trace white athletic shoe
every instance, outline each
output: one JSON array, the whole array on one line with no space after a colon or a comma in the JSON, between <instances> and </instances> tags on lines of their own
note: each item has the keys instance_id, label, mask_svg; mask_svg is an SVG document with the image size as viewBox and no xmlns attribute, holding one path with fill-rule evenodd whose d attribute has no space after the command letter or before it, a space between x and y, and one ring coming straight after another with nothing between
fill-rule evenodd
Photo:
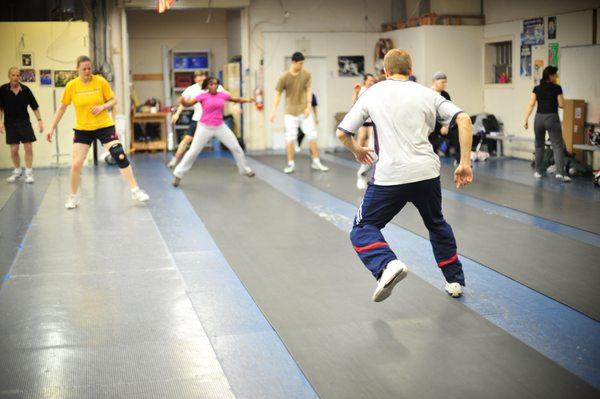
<instances>
[{"instance_id":1,"label":"white athletic shoe","mask_svg":"<svg viewBox=\"0 0 600 399\"><path fill-rule=\"evenodd\" d=\"M14 169L11 175L6 180L6 182L10 183L14 183L22 177L22 170L20 169Z\"/></svg>"},{"instance_id":2,"label":"white athletic shoe","mask_svg":"<svg viewBox=\"0 0 600 399\"><path fill-rule=\"evenodd\" d=\"M395 285L407 276L408 272L408 267L399 260L396 259L388 263L381 276L378 281L376 289L373 294L372 299L376 302L381 302L390 296Z\"/></svg>"},{"instance_id":3,"label":"white athletic shoe","mask_svg":"<svg viewBox=\"0 0 600 399\"><path fill-rule=\"evenodd\" d=\"M68 209L74 209L78 207L79 203L79 197L76 195L74 195L70 194L65 204L65 208Z\"/></svg>"},{"instance_id":4,"label":"white athletic shoe","mask_svg":"<svg viewBox=\"0 0 600 399\"><path fill-rule=\"evenodd\" d=\"M149 200L149 195L143 191L143 190L138 187L135 187L137 188L131 190L132 195L132 199L133 199L139 202L145 202Z\"/></svg>"},{"instance_id":5,"label":"white athletic shoe","mask_svg":"<svg viewBox=\"0 0 600 399\"><path fill-rule=\"evenodd\" d=\"M178 162L177 158L175 157L174 157L167 163L167 167L171 169L175 168Z\"/></svg>"},{"instance_id":6,"label":"white athletic shoe","mask_svg":"<svg viewBox=\"0 0 600 399\"><path fill-rule=\"evenodd\" d=\"M249 167L245 167L245 169L244 174L248 177L253 178L251 177L255 177L255 172Z\"/></svg>"},{"instance_id":7,"label":"white athletic shoe","mask_svg":"<svg viewBox=\"0 0 600 399\"><path fill-rule=\"evenodd\" d=\"M572 181L570 177L565 175L564 176L561 174L556 174L555 176L557 180L559 180L565 182L570 182Z\"/></svg>"},{"instance_id":8,"label":"white athletic shoe","mask_svg":"<svg viewBox=\"0 0 600 399\"><path fill-rule=\"evenodd\" d=\"M288 165L283 169L284 173L289 174L293 173L295 169L295 163L288 163Z\"/></svg>"},{"instance_id":9,"label":"white athletic shoe","mask_svg":"<svg viewBox=\"0 0 600 399\"><path fill-rule=\"evenodd\" d=\"M319 171L326 172L330 169L321 163L320 159L316 158L318 159L313 159L312 164L311 166L313 170L317 170Z\"/></svg>"},{"instance_id":10,"label":"white athletic shoe","mask_svg":"<svg viewBox=\"0 0 600 399\"><path fill-rule=\"evenodd\" d=\"M26 173L25 176L25 180L24 178L25 183L31 184L35 182L35 180L32 173Z\"/></svg>"},{"instance_id":11,"label":"white athletic shoe","mask_svg":"<svg viewBox=\"0 0 600 399\"><path fill-rule=\"evenodd\" d=\"M536 171L535 173L534 171L534 175L533 175L535 179L540 179L542 178L542 174Z\"/></svg>"},{"instance_id":12,"label":"white athletic shoe","mask_svg":"<svg viewBox=\"0 0 600 399\"><path fill-rule=\"evenodd\" d=\"M454 282L452 283L446 283L445 286L445 290L451 297L456 298L460 297L463 293L463 289L459 282Z\"/></svg>"}]
</instances>

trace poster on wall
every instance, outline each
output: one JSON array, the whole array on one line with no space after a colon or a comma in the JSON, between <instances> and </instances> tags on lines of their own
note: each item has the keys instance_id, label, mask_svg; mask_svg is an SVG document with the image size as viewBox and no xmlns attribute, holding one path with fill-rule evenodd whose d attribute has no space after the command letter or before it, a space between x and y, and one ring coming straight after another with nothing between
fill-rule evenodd
<instances>
[{"instance_id":1,"label":"poster on wall","mask_svg":"<svg viewBox=\"0 0 600 399\"><path fill-rule=\"evenodd\" d=\"M35 82L35 71L36 70L27 68L25 69L20 69L20 81L23 82Z\"/></svg>"},{"instance_id":2,"label":"poster on wall","mask_svg":"<svg viewBox=\"0 0 600 399\"><path fill-rule=\"evenodd\" d=\"M548 17L548 39L556 39L557 31L557 23L556 18L557 17L553 16L552 17Z\"/></svg>"},{"instance_id":3,"label":"poster on wall","mask_svg":"<svg viewBox=\"0 0 600 399\"><path fill-rule=\"evenodd\" d=\"M77 71L73 70L55 70L54 73L54 83L55 87L65 87L68 82L73 79L77 77Z\"/></svg>"},{"instance_id":4,"label":"poster on wall","mask_svg":"<svg viewBox=\"0 0 600 399\"><path fill-rule=\"evenodd\" d=\"M351 77L362 76L364 73L364 56L338 56L338 76L345 77Z\"/></svg>"},{"instance_id":5,"label":"poster on wall","mask_svg":"<svg viewBox=\"0 0 600 399\"><path fill-rule=\"evenodd\" d=\"M22 52L21 55L21 63L20 67L23 68L32 68L33 66L33 54L29 52Z\"/></svg>"},{"instance_id":6,"label":"poster on wall","mask_svg":"<svg viewBox=\"0 0 600 399\"><path fill-rule=\"evenodd\" d=\"M523 31L521 35L521 44L534 45L539 45L544 44L545 40L544 23L544 18L534 18L536 19L523 20Z\"/></svg>"},{"instance_id":7,"label":"poster on wall","mask_svg":"<svg viewBox=\"0 0 600 399\"><path fill-rule=\"evenodd\" d=\"M559 44L557 43L550 43L548 47L548 65L558 67L559 53Z\"/></svg>"},{"instance_id":8,"label":"poster on wall","mask_svg":"<svg viewBox=\"0 0 600 399\"><path fill-rule=\"evenodd\" d=\"M542 78L543 71L544 67L544 61L542 60L536 60L534 61L533 72L533 76L535 84L535 85L539 85Z\"/></svg>"},{"instance_id":9,"label":"poster on wall","mask_svg":"<svg viewBox=\"0 0 600 399\"><path fill-rule=\"evenodd\" d=\"M40 85L43 86L52 86L52 77L51 75L52 71L48 69L40 69L39 73L40 77Z\"/></svg>"},{"instance_id":10,"label":"poster on wall","mask_svg":"<svg viewBox=\"0 0 600 399\"><path fill-rule=\"evenodd\" d=\"M520 68L520 76L523 78L531 76L532 62L532 56L531 45L521 45Z\"/></svg>"}]
</instances>

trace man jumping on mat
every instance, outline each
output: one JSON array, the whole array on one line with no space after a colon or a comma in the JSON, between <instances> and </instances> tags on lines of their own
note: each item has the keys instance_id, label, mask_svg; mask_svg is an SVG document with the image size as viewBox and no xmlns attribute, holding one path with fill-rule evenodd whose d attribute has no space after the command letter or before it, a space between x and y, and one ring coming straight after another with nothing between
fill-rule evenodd
<instances>
[{"instance_id":1,"label":"man jumping on mat","mask_svg":"<svg viewBox=\"0 0 600 399\"><path fill-rule=\"evenodd\" d=\"M373 149L361 146L352 138L367 119L371 118L373 125L375 152L378 156L373 183L369 184L360 207L357 212L350 237L353 247L362 261L378 281L372 300L379 302L389 297L395 285L407 275L408 267L397 258L380 231L408 202L412 202L418 210L429 232L435 259L446 280L445 291L453 297L460 297L465 281L452 228L443 218L440 179L440 162L428 140L429 132L433 130L437 119L444 126L457 125L462 149L460 162L454 173L454 180L457 187L468 185L473 177L469 158L472 141L472 125L469 116L455 105L434 91L409 80L412 70L411 56L406 52L398 49L388 51L384 59L384 67L387 80L375 85L361 95L338 127L337 137L355 156L358 161L364 164L373 164Z\"/></svg>"}]
</instances>

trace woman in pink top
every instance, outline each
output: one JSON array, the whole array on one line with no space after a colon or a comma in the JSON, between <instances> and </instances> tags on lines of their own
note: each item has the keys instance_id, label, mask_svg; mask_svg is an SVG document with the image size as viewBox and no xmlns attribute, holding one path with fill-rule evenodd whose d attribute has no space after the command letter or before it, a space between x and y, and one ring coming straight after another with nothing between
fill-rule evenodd
<instances>
[{"instance_id":1,"label":"woman in pink top","mask_svg":"<svg viewBox=\"0 0 600 399\"><path fill-rule=\"evenodd\" d=\"M244 153L234 134L223 122L223 113L224 107L227 101L242 103L254 102L254 99L232 97L230 93L226 92L218 92L219 80L213 77L203 80L202 89L207 91L201 93L193 99L181 97L179 101L183 106L191 106L198 102L202 105L203 112L189 150L175 169L173 173L174 177L173 182L173 186L177 187L185 173L189 170L204 147L213 137L217 137L231 152L237 164L239 171L249 177L254 177L254 172L248 167Z\"/></svg>"}]
</instances>

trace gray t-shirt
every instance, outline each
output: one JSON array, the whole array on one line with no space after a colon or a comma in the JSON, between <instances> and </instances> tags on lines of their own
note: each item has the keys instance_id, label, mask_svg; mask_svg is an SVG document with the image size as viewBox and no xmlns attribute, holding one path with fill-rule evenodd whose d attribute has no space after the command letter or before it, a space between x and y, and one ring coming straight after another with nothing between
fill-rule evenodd
<instances>
[{"instance_id":1,"label":"gray t-shirt","mask_svg":"<svg viewBox=\"0 0 600 399\"><path fill-rule=\"evenodd\" d=\"M411 183L430 179L440 176L440 162L428 139L429 134L434 128L437 120L446 127L458 113L462 110L433 90L412 81L387 80L376 84L362 94L337 128L347 133L355 134L365 121L371 117L374 124L375 150L378 156L375 170L374 183L378 185L394 185Z\"/></svg>"}]
</instances>

